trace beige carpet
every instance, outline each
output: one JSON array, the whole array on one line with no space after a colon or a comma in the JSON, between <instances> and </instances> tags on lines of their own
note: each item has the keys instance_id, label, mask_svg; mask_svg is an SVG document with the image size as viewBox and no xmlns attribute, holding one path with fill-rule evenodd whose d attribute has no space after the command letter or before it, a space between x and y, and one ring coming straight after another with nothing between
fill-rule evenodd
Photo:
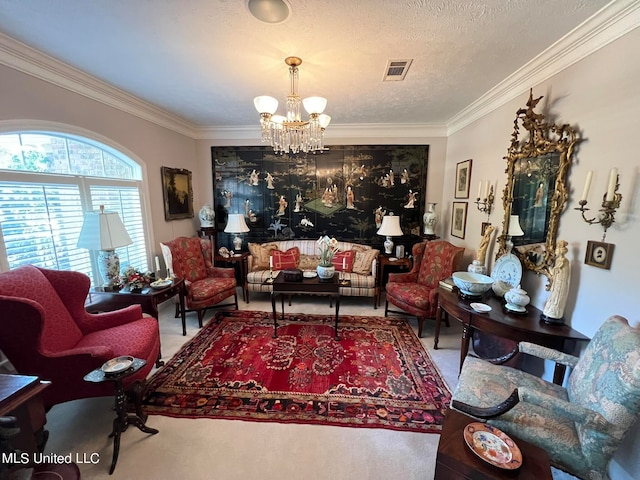
<instances>
[{"instance_id":1,"label":"beige carpet","mask_svg":"<svg viewBox=\"0 0 640 480\"><path fill-rule=\"evenodd\" d=\"M333 479L405 480L433 478L436 452L439 435L386 430L204 419L180 419L150 415L147 424L161 432L151 437L132 427L123 433L117 466L112 477L108 473L112 455L112 439L108 438L114 416L112 399L107 397L70 402L56 406L49 412L47 425L50 435L46 453L69 454L90 458L93 453L99 453L99 463L79 465L84 479L223 479L228 480L254 478L268 479ZM438 351L433 350L434 322L426 321L422 341L451 389L457 380L461 328L455 320L450 328L443 327ZM174 305L168 302L162 306L160 324L163 357L168 360L186 340L198 332L196 314L187 314L187 336L183 338L179 319L173 319ZM343 297L340 312L345 314L383 316L385 308L373 309L371 299ZM292 306L285 310L318 313L333 310L320 298L294 297ZM269 311L271 306L268 294L252 294L249 305L239 300L240 309ZM416 320L408 316L413 327L417 333ZM210 319L214 312L208 312L206 318Z\"/></svg>"}]
</instances>

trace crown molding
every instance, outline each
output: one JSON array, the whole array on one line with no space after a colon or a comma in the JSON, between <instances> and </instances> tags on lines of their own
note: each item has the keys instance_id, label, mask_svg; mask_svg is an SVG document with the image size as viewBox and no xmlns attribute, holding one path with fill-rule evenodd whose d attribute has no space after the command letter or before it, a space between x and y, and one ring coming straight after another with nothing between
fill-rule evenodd
<instances>
[{"instance_id":1,"label":"crown molding","mask_svg":"<svg viewBox=\"0 0 640 480\"><path fill-rule=\"evenodd\" d=\"M333 124L325 131L325 143L339 139L360 139L401 138L416 138L423 139L427 137L447 137L447 126L443 124ZM260 129L258 124L250 126L228 127L195 127L194 132L194 139L209 140L225 142L232 141L246 141L257 142L260 137Z\"/></svg>"},{"instance_id":2,"label":"crown molding","mask_svg":"<svg viewBox=\"0 0 640 480\"><path fill-rule=\"evenodd\" d=\"M113 86L43 53L0 32L0 63L14 69L122 111L192 138L194 125L181 118L121 90Z\"/></svg>"},{"instance_id":3,"label":"crown molding","mask_svg":"<svg viewBox=\"0 0 640 480\"><path fill-rule=\"evenodd\" d=\"M447 122L449 136L528 91L532 87L539 84L636 28L640 25L640 3L635 0L614 0L604 7L537 56L457 114Z\"/></svg>"}]
</instances>

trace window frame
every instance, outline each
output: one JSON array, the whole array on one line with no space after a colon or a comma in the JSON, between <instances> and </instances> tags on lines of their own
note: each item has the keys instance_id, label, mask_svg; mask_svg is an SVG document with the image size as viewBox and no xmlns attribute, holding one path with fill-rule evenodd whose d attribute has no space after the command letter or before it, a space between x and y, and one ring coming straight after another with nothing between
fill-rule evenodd
<instances>
[{"instance_id":1,"label":"window frame","mask_svg":"<svg viewBox=\"0 0 640 480\"><path fill-rule=\"evenodd\" d=\"M132 187L137 187L140 198L140 212L143 231L147 270L152 270L153 246L153 231L150 219L150 207L147 183L146 164L138 157L124 147L101 135L77 127L49 122L11 121L0 121L0 135L15 134L39 134L60 137L88 144L106 152L131 166L135 176L140 178L128 180L91 176L0 169L1 181L29 183L46 183L71 184L79 186L81 200L84 212L98 209L100 205L91 205L91 185L103 187L113 185ZM0 230L0 272L10 270L5 243ZM96 254L92 251L91 256L92 271L95 278L99 278L95 260Z\"/></svg>"}]
</instances>

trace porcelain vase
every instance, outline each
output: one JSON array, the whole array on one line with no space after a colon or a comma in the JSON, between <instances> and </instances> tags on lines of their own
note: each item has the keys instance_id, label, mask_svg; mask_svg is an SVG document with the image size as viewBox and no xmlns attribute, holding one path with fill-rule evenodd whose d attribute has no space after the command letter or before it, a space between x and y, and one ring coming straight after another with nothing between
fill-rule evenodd
<instances>
[{"instance_id":1,"label":"porcelain vase","mask_svg":"<svg viewBox=\"0 0 640 480\"><path fill-rule=\"evenodd\" d=\"M209 204L205 204L200 210L198 215L202 229L203 228L214 227L215 212L213 208Z\"/></svg>"},{"instance_id":2,"label":"porcelain vase","mask_svg":"<svg viewBox=\"0 0 640 480\"><path fill-rule=\"evenodd\" d=\"M335 268L332 264L332 266L323 266L319 265L317 268L317 271L319 279L322 280L326 281L332 279L335 273Z\"/></svg>"},{"instance_id":3,"label":"porcelain vase","mask_svg":"<svg viewBox=\"0 0 640 480\"><path fill-rule=\"evenodd\" d=\"M427 212L423 216L424 229L423 231L425 235L435 235L435 228L438 222L438 216L435 210L437 203L429 203L427 207Z\"/></svg>"}]
</instances>

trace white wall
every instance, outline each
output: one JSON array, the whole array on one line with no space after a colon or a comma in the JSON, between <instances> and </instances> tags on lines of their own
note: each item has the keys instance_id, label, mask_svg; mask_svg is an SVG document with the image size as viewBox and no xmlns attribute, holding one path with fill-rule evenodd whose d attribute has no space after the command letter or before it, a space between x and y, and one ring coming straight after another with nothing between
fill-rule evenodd
<instances>
[{"instance_id":1,"label":"white wall","mask_svg":"<svg viewBox=\"0 0 640 480\"><path fill-rule=\"evenodd\" d=\"M572 272L568 305L564 315L573 327L590 337L608 316L615 314L624 315L633 325L639 322L638 301L632 299L637 293L636 277L640 269L638 250L640 231L638 214L640 199L640 153L637 140L640 110L640 62L637 54L640 43L640 29L636 29L540 85L532 85L534 97L545 95L539 106L546 107L557 123L568 123L578 128L584 140L576 151L569 175L570 195L567 208L561 216L558 238L568 241ZM503 215L501 196L506 180L504 171L506 164L502 157L506 155L517 109L524 107L529 93L524 91L520 97L454 134L448 138L443 202L450 214L456 163L472 157L471 195L476 196L478 180L497 182L499 192L495 212L491 217L492 224L501 227ZM588 225L574 209L578 204L587 172L592 169L594 173L588 206L592 214L598 207L606 188L610 167L619 168L622 207L616 216L616 223L608 230L606 241L615 245L611 269L605 270L583 264L587 240L602 240L603 228ZM611 472L614 479L640 478L640 427L636 427L616 456ZM470 261L480 241L480 224L486 217L470 202L465 240L451 238L452 243L465 246ZM547 297L544 287L544 277L538 277L528 272L523 283L537 307L542 308ZM447 217L446 232L450 222Z\"/></svg>"}]
</instances>

